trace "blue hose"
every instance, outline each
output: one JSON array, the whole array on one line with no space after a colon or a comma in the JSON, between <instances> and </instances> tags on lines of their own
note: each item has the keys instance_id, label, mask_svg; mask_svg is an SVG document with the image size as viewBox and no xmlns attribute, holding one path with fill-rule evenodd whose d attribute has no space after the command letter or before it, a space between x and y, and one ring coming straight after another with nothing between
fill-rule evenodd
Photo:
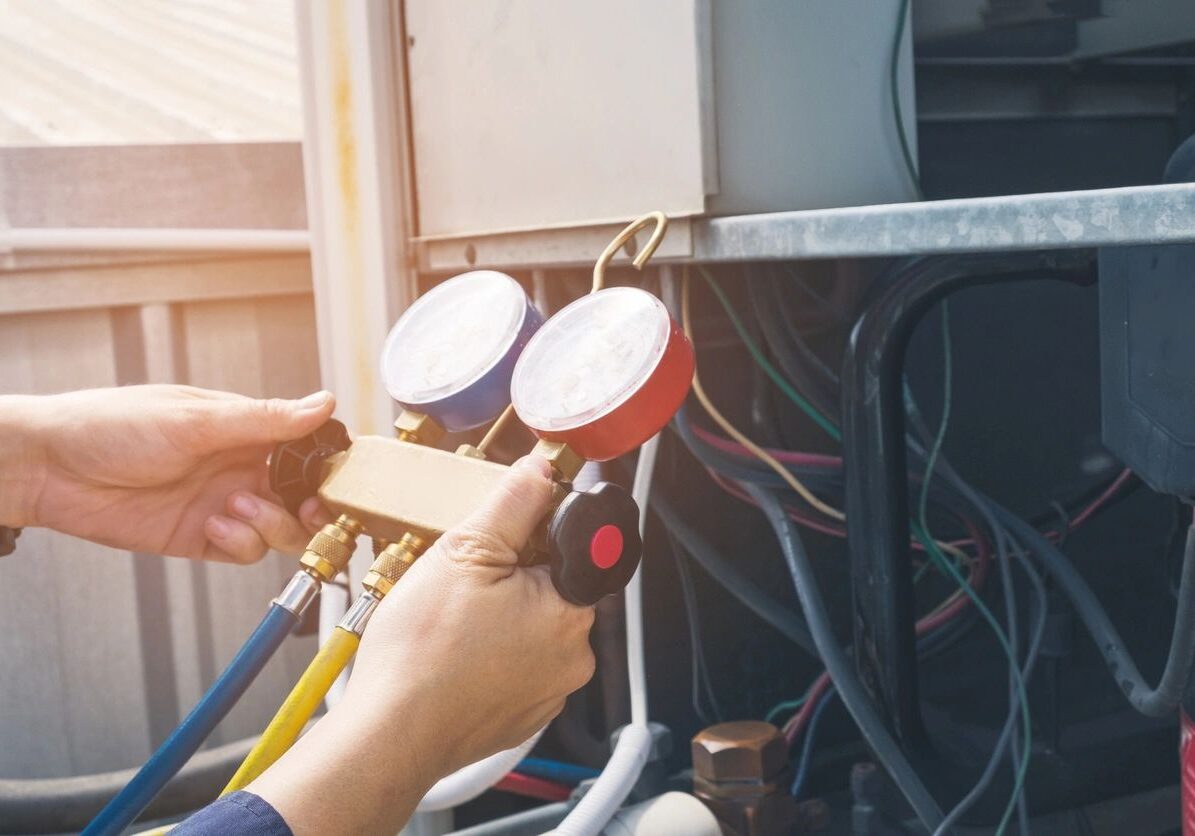
<instances>
[{"instance_id":1,"label":"blue hose","mask_svg":"<svg viewBox=\"0 0 1195 836\"><path fill-rule=\"evenodd\" d=\"M514 769L530 776L571 786L575 786L588 779L595 778L600 774L598 770L583 766L547 759L535 757L526 757Z\"/></svg>"},{"instance_id":2,"label":"blue hose","mask_svg":"<svg viewBox=\"0 0 1195 836\"><path fill-rule=\"evenodd\" d=\"M84 836L117 836L129 826L169 781L195 753L252 682L297 623L297 617L290 611L276 604L271 606L267 614L224 671L195 707L149 759L128 784L105 806L83 832Z\"/></svg>"}]
</instances>

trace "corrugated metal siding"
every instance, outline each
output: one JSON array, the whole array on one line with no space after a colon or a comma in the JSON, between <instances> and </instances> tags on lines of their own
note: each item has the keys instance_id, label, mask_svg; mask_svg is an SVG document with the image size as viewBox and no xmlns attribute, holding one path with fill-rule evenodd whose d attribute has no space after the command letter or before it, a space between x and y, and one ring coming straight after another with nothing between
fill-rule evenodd
<instances>
[{"instance_id":1,"label":"corrugated metal siding","mask_svg":"<svg viewBox=\"0 0 1195 836\"><path fill-rule=\"evenodd\" d=\"M253 567L215 565L120 552L49 532L27 531L16 555L0 561L0 731L0 777L56 777L137 765L186 712L239 647L295 565L293 558L272 555ZM176 381L263 396L297 396L319 387L309 260L300 256L175 258L102 256L14 256L0 256L0 392L50 392L94 386ZM213 226L229 219L246 226L295 227L303 222L301 167L296 147L254 145L160 149L137 148L0 150L0 215L22 218L22 225L145 225L156 218L178 226ZM219 744L259 732L315 651L314 638L291 638L210 741ZM173 200L182 188L186 201Z\"/></svg>"},{"instance_id":2,"label":"corrugated metal siding","mask_svg":"<svg viewBox=\"0 0 1195 836\"><path fill-rule=\"evenodd\" d=\"M285 0L0 0L0 146L274 140L299 138L301 124L292 4Z\"/></svg>"}]
</instances>

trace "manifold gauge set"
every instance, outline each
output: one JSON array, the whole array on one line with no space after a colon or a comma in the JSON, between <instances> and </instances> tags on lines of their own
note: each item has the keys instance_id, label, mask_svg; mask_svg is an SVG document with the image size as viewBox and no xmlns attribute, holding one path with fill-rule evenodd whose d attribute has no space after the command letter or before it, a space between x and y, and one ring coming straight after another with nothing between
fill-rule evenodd
<instances>
[{"instance_id":1,"label":"manifold gauge set","mask_svg":"<svg viewBox=\"0 0 1195 836\"><path fill-rule=\"evenodd\" d=\"M534 451L550 461L557 486L556 503L523 557L529 563L547 562L560 595L577 604L589 604L624 587L637 568L641 546L637 507L625 489L605 481L584 492L571 491L571 481L586 461L608 461L629 452L662 430L684 400L692 378L695 354L688 340L658 297L638 287L603 287L577 299L545 321L519 282L500 272L478 269L441 282L410 306L391 329L381 353L381 373L387 391L402 408L394 437L363 436L350 443L347 432L335 420L308 438L279 445L271 459L272 486L292 509L308 497L317 495L332 512L353 520L380 544L403 542L422 550L481 503L507 468L484 457L487 440L450 451L437 446L445 434L465 432L495 422L500 426L512 412L539 440Z\"/></svg>"}]
</instances>

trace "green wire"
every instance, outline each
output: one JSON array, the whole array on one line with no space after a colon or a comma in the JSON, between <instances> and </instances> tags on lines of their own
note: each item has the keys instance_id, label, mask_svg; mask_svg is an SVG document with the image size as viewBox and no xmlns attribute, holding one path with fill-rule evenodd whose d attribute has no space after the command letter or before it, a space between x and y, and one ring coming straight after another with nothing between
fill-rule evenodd
<instances>
[{"instance_id":1,"label":"green wire","mask_svg":"<svg viewBox=\"0 0 1195 836\"><path fill-rule=\"evenodd\" d=\"M796 699L782 702L770 709L765 717L765 722L774 723L781 715L794 712L800 708L807 700L808 694Z\"/></svg>"},{"instance_id":2,"label":"green wire","mask_svg":"<svg viewBox=\"0 0 1195 836\"><path fill-rule=\"evenodd\" d=\"M943 377L943 407L938 427L927 461L918 501L918 513L915 534L930 554L932 562L941 570L947 570L967 593L993 629L1017 673L1015 680L1021 702L1021 711L1025 735L1024 754L1019 765L1014 789L996 832L1002 834L1011 818L1028 769L1032 730L1026 691L1017 666L1017 660L1009 639L988 609L981 604L981 600L951 562L940 551L930 531L927 519L929 488L944 442L950 418L952 401L952 349L948 302L942 301ZM930 563L917 573L919 578Z\"/></svg>"},{"instance_id":3,"label":"green wire","mask_svg":"<svg viewBox=\"0 0 1195 836\"><path fill-rule=\"evenodd\" d=\"M908 17L909 0L902 0L898 15L898 22L892 46L889 72L891 100L896 131L903 157L917 200L924 200L918 172L913 158L908 138L905 133L902 117L902 110L898 78L898 68L900 49Z\"/></svg>"},{"instance_id":4,"label":"green wire","mask_svg":"<svg viewBox=\"0 0 1195 836\"><path fill-rule=\"evenodd\" d=\"M1029 753L1032 740L1032 728L1027 695L1013 648L999 623L978 594L966 581L953 564L940 551L936 543L921 526L919 522L914 524L913 534L922 544L937 566L956 581L994 632L1005 654L1013 664L1015 686L1018 693L1023 723L1025 754L1018 768L1013 792L996 832L997 836L1004 833L1016 805L1016 800L1022 789L1029 764Z\"/></svg>"},{"instance_id":5,"label":"green wire","mask_svg":"<svg viewBox=\"0 0 1195 836\"><path fill-rule=\"evenodd\" d=\"M792 387L789 383L770 363L747 331L733 306L717 282L704 267L699 265L698 269L702 277L718 299L737 333L755 361L785 395L835 441L840 442L842 437L838 428Z\"/></svg>"},{"instance_id":6,"label":"green wire","mask_svg":"<svg viewBox=\"0 0 1195 836\"><path fill-rule=\"evenodd\" d=\"M941 554L934 539L930 536L926 520L926 514L929 482L944 440L950 408L951 388L951 358L948 308L943 301L944 371L945 375L942 419L928 460L919 503L919 521L915 533L940 569L945 569L960 585L995 632L1014 669L1024 728L1024 754L1018 768L1014 788L995 834L1001 836L1005 831L1013 813L1024 783L1031 757L1032 729L1027 696L1014 651L998 623L979 597L950 561ZM919 177L904 129L898 79L898 67L900 48L908 18L909 0L902 0L898 14L898 21L892 46L889 72L894 123L906 169L918 200L924 199ZM925 567L917 573L916 580L923 576Z\"/></svg>"}]
</instances>

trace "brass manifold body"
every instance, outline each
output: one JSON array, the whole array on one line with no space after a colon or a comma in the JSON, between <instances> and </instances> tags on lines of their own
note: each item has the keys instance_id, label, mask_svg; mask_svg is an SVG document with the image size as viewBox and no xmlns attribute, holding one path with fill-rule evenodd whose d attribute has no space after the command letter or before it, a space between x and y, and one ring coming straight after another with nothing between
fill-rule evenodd
<instances>
[{"instance_id":1,"label":"brass manifold body","mask_svg":"<svg viewBox=\"0 0 1195 836\"><path fill-rule=\"evenodd\" d=\"M389 551L395 560L398 551L420 550L481 506L498 485L509 467L478 457L474 447L455 453L396 438L365 436L356 438L349 449L326 458L317 494L327 508L342 518L354 520L367 535L390 544L379 551L379 560ZM566 493L565 484L575 476L584 462L565 445L541 441L534 450L551 463L558 486L558 500ZM535 536L532 548L542 551L544 544L542 536ZM407 537L405 549L397 548Z\"/></svg>"},{"instance_id":2,"label":"brass manifold body","mask_svg":"<svg viewBox=\"0 0 1195 836\"><path fill-rule=\"evenodd\" d=\"M364 533L373 539L375 559L362 581L364 591L339 623L342 628L361 634L375 608L430 545L448 529L468 516L493 492L509 467L486 460L483 452L467 444L453 453L432 446L445 434L429 417L405 410L395 423L396 437L365 436L356 438L349 448L323 459L317 496L338 518L315 535L300 561L305 572L327 583L346 567L358 536ZM555 504L567 494L567 485L585 462L566 445L540 441L534 451L551 463L556 486ZM521 562L532 562L546 552L546 526L538 527Z\"/></svg>"}]
</instances>

